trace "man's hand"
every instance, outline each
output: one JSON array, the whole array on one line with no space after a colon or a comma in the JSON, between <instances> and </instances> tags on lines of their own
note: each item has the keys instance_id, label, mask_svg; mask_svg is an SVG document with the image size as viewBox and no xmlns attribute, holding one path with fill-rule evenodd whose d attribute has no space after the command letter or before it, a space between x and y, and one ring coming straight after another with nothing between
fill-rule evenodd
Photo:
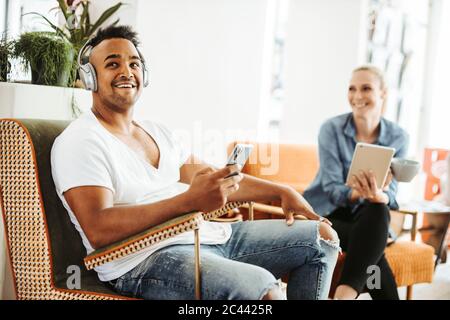
<instances>
[{"instance_id":1,"label":"man's hand","mask_svg":"<svg viewBox=\"0 0 450 320\"><path fill-rule=\"evenodd\" d=\"M192 180L190 187L186 193L193 203L193 207L197 210L204 212L212 211L220 208L226 204L228 197L239 189L239 183L244 176L240 173L231 177L225 178L230 174L241 170L240 165L232 165L218 170L208 167L196 172Z\"/></svg>"},{"instance_id":2,"label":"man's hand","mask_svg":"<svg viewBox=\"0 0 450 320\"><path fill-rule=\"evenodd\" d=\"M378 188L376 183L376 179L373 172L369 171L368 174L362 171L357 175L353 175L351 182L351 186L357 193L361 197L373 203L383 203L387 204L389 201L388 195L384 192L388 187L392 179L392 174L389 175L383 187L384 188Z\"/></svg>"},{"instance_id":3,"label":"man's hand","mask_svg":"<svg viewBox=\"0 0 450 320\"><path fill-rule=\"evenodd\" d=\"M292 225L294 221L294 215L300 214L311 220L320 220L332 226L331 222L327 219L323 218L316 214L310 204L297 192L291 188L287 188L285 192L281 196L281 206L286 216L286 221L288 225Z\"/></svg>"}]
</instances>

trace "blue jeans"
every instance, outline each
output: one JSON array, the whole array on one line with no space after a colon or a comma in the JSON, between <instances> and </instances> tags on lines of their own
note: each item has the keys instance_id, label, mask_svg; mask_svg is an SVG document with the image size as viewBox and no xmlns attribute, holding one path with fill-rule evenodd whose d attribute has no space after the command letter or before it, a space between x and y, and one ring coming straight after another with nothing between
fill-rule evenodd
<instances>
[{"instance_id":1,"label":"blue jeans","mask_svg":"<svg viewBox=\"0 0 450 320\"><path fill-rule=\"evenodd\" d=\"M279 283L276 279L288 274L287 299L327 299L331 280L339 249L339 244L324 240L320 237L318 221L297 221L291 226L287 226L285 220L258 220L232 223L232 236L226 243L218 245L200 245L202 298L209 300L225 299L248 300L260 299ZM118 278L113 288L120 294L147 299L195 299L194 252L194 245L174 245L162 249L154 253L132 270Z\"/></svg>"}]
</instances>

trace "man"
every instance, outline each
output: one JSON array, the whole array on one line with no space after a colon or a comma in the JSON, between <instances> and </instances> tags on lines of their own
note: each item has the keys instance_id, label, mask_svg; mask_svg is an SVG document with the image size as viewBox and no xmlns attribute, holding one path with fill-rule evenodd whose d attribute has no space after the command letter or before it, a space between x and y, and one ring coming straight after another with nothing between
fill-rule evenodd
<instances>
[{"instance_id":1,"label":"man","mask_svg":"<svg viewBox=\"0 0 450 320\"><path fill-rule=\"evenodd\" d=\"M164 126L153 122L140 122L133 119L134 106L142 91L147 75L143 58L137 50L138 42L136 33L126 26L112 26L98 32L90 42L89 67L96 73L95 78L83 80L93 92L93 108L73 122L56 140L52 149L52 171L57 191L75 226L80 233L88 253L190 211L197 210L206 212L220 208L228 201L280 200L288 223L278 220L264 220L231 224L225 223L204 222L199 230L202 249L202 298L209 299L281 299L281 292L276 279L286 273L290 274L286 297L294 299L326 299L339 247L337 236L326 220L322 222L303 198L290 187L277 184L241 174L226 178L229 174L241 169L234 166L216 169L189 154ZM148 299L194 299L194 267L193 232L186 232L118 260L96 268L100 279L113 285L115 290L121 294ZM293 214L302 214L314 221L294 221ZM82 78L87 76L82 69Z\"/></svg>"}]
</instances>

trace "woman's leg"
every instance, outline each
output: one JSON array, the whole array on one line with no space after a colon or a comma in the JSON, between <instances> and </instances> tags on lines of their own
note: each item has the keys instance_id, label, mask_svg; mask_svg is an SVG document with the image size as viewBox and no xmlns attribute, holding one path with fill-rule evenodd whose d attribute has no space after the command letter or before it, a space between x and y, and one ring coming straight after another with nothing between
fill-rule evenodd
<instances>
[{"instance_id":1,"label":"woman's leg","mask_svg":"<svg viewBox=\"0 0 450 320\"><path fill-rule=\"evenodd\" d=\"M258 220L233 224L233 233L231 238L226 244L221 246L224 250L224 255L231 259L259 266L270 271L276 278L280 278L284 275L289 274L289 280L287 290L287 299L327 299L331 280L339 249L339 244L337 236L334 231L323 223L315 221L297 221L291 226L287 226L285 220Z\"/></svg>"},{"instance_id":2,"label":"woman's leg","mask_svg":"<svg viewBox=\"0 0 450 320\"><path fill-rule=\"evenodd\" d=\"M384 255L383 255L377 265L380 269L380 289L368 289L368 291L371 296L373 300L399 300L399 297L396 283L391 269Z\"/></svg>"},{"instance_id":3,"label":"woman's leg","mask_svg":"<svg viewBox=\"0 0 450 320\"><path fill-rule=\"evenodd\" d=\"M351 208L338 208L330 214L327 218L333 223L333 227L336 231L339 237L342 250L345 252L347 251L349 236L354 224L354 217L351 212ZM358 292L350 286L345 284L341 284L337 286L335 291L334 298L343 300L354 299L358 296Z\"/></svg>"},{"instance_id":4,"label":"woman's leg","mask_svg":"<svg viewBox=\"0 0 450 320\"><path fill-rule=\"evenodd\" d=\"M347 230L346 257L340 283L342 285L346 285L354 289L359 293L362 291L366 284L367 279L370 274L368 271L368 266L378 265L382 260L387 241L390 218L389 208L383 204L364 204L355 214L355 219L351 224L353 225ZM386 262L381 271L381 277L385 283L385 288L381 287L380 291L389 290L395 282L389 267Z\"/></svg>"}]
</instances>

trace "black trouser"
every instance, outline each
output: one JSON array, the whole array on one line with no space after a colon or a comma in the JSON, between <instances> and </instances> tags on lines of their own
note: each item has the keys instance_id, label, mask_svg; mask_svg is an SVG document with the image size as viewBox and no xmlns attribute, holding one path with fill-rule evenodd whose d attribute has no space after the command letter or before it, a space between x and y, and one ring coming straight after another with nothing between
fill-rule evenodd
<instances>
[{"instance_id":1,"label":"black trouser","mask_svg":"<svg viewBox=\"0 0 450 320\"><path fill-rule=\"evenodd\" d=\"M338 208L331 213L327 218L333 223L333 227L339 235L341 247L346 254L346 257L341 277L339 284L349 285L359 293L366 289L374 300L383 299L399 300L397 288L393 274L384 255L384 251L387 243L390 218L389 208L383 204L374 204L368 203L360 206L356 212L352 213L350 208ZM380 269L380 289L367 289L366 284L367 279L374 273L368 272L368 266L377 265Z\"/></svg>"}]
</instances>

